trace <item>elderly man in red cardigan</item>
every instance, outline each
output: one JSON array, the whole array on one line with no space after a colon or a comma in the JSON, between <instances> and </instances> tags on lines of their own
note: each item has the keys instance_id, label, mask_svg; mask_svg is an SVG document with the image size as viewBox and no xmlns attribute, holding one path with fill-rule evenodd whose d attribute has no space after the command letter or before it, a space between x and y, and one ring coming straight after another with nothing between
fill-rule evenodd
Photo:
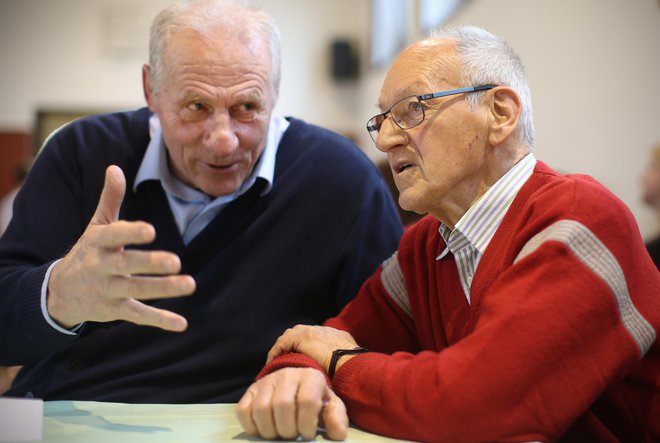
<instances>
[{"instance_id":1,"label":"elderly man in red cardigan","mask_svg":"<svg viewBox=\"0 0 660 443\"><path fill-rule=\"evenodd\" d=\"M286 331L273 346L260 379L247 390L236 410L247 433L270 438L314 437L320 422L331 439L345 439L349 419L368 431L399 438L434 442L601 441L660 442L660 348L657 337L660 320L660 275L646 251L633 216L625 205L592 178L581 175L560 175L535 158L530 93L519 58L503 40L477 27L459 27L408 47L387 73L379 98L380 112L366 125L380 150L387 154L402 208L429 215L405 231L397 252L366 281L357 297L323 326L300 325Z\"/></svg>"}]
</instances>

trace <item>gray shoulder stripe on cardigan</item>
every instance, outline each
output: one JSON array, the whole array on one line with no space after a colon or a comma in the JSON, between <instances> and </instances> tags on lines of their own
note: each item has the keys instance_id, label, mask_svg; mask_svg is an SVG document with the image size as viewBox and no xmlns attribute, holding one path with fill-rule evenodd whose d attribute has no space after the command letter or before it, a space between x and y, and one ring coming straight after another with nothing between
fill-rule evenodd
<instances>
[{"instance_id":1,"label":"gray shoulder stripe on cardigan","mask_svg":"<svg viewBox=\"0 0 660 443\"><path fill-rule=\"evenodd\" d=\"M577 221L569 220L561 220L551 225L530 239L521 250L514 262L517 262L533 252L545 241L557 241L565 244L574 255L608 285L618 305L619 311L624 325L635 341L642 356L646 353L655 340L655 332L653 328L634 306L630 297L623 272L615 257L599 239L585 226Z\"/></svg>"},{"instance_id":2,"label":"gray shoulder stripe on cardigan","mask_svg":"<svg viewBox=\"0 0 660 443\"><path fill-rule=\"evenodd\" d=\"M382 270L380 277L383 285L390 297L406 314L412 318L409 297L405 286L403 274L399 265L398 260L397 251L392 256L383 263Z\"/></svg>"}]
</instances>

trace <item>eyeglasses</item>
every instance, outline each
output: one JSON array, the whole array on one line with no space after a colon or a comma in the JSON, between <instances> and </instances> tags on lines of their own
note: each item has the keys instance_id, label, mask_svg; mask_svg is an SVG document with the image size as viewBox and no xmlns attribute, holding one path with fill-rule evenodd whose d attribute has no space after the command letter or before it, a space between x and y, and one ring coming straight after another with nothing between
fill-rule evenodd
<instances>
[{"instance_id":1,"label":"eyeglasses","mask_svg":"<svg viewBox=\"0 0 660 443\"><path fill-rule=\"evenodd\" d=\"M457 89L420 95L413 95L402 99L397 102L388 110L371 118L367 123L366 128L375 144L378 133L382 125L389 115L393 116L393 120L402 130L410 129L422 123L425 117L424 108L421 103L423 101L436 98L459 94L489 90L497 86L493 84L488 84L477 86Z\"/></svg>"}]
</instances>

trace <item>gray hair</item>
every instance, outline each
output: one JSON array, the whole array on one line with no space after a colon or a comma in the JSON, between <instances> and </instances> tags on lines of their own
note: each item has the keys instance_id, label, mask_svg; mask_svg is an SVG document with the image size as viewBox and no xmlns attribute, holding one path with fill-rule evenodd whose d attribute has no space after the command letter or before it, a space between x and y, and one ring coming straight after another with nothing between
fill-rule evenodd
<instances>
[{"instance_id":1,"label":"gray hair","mask_svg":"<svg viewBox=\"0 0 660 443\"><path fill-rule=\"evenodd\" d=\"M203 34L207 34L220 27L226 27L238 33L246 34L251 37L260 37L270 45L273 93L275 97L278 95L281 75L281 53L280 32L273 18L260 9L256 8L250 0L204 0L185 4L174 4L160 12L156 17L151 25L149 48L150 82L154 93L158 92L164 78L166 68L163 62L163 56L167 41L172 33L182 29L193 29ZM228 13L229 9L236 10L244 9L239 16Z\"/></svg>"},{"instance_id":2,"label":"gray hair","mask_svg":"<svg viewBox=\"0 0 660 443\"><path fill-rule=\"evenodd\" d=\"M487 84L492 84L508 86L515 90L521 101L521 112L517 127L517 132L523 144L531 150L534 148L534 135L533 114L530 91L522 63L518 55L504 39L476 26L445 27L431 34L431 39L449 39L455 41L460 62L459 75L460 86L465 87ZM468 94L467 99L471 106L475 106L483 93Z\"/></svg>"}]
</instances>

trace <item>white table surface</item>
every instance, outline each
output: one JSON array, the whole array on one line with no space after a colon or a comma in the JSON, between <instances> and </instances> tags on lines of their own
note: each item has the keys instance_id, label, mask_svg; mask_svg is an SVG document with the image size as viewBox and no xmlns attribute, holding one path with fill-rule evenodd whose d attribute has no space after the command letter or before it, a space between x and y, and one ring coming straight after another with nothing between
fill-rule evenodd
<instances>
[{"instance_id":1,"label":"white table surface","mask_svg":"<svg viewBox=\"0 0 660 443\"><path fill-rule=\"evenodd\" d=\"M161 404L131 404L79 401L50 401L44 403L43 442L90 443L139 443L156 442L160 443L233 442L242 442L265 441L250 436L244 433L235 415L235 404L189 404L183 405ZM346 442L390 442L399 441L376 435L351 427ZM319 435L315 441L327 441L323 436Z\"/></svg>"}]
</instances>

